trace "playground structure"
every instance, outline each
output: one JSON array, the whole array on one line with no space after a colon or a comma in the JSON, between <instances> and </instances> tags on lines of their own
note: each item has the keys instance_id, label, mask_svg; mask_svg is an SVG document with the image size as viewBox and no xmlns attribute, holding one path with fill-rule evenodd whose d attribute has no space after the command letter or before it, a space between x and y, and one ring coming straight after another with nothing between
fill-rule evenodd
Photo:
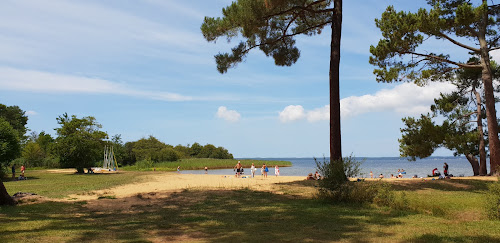
<instances>
[{"instance_id":1,"label":"playground structure","mask_svg":"<svg viewBox=\"0 0 500 243\"><path fill-rule=\"evenodd\" d=\"M104 151L104 156L103 165L102 169L110 171L117 171L118 169L118 164L117 164L113 148L113 146L105 146Z\"/></svg>"}]
</instances>

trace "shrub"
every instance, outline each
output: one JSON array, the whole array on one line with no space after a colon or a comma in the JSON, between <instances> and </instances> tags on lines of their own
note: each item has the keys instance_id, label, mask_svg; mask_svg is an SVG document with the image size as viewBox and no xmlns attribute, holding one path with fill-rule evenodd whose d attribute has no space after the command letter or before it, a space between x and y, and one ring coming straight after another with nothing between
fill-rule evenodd
<instances>
[{"instance_id":1,"label":"shrub","mask_svg":"<svg viewBox=\"0 0 500 243\"><path fill-rule=\"evenodd\" d=\"M498 181L488 186L487 199L486 208L488 217L492 219L500 219L500 181Z\"/></svg>"},{"instance_id":2,"label":"shrub","mask_svg":"<svg viewBox=\"0 0 500 243\"><path fill-rule=\"evenodd\" d=\"M136 166L138 170L147 170L153 167L154 162L150 160L140 160L142 161L138 161L135 166Z\"/></svg>"},{"instance_id":3,"label":"shrub","mask_svg":"<svg viewBox=\"0 0 500 243\"><path fill-rule=\"evenodd\" d=\"M358 188L353 182L349 182L348 178L358 175L360 170L359 168L361 163L357 161L351 156L349 156L340 161L331 162L323 158L323 161L318 161L315 157L314 159L317 166L318 170L323 176L322 180L319 180L319 196L323 198L338 202L350 202L355 201L362 202L352 196L355 194L361 194L361 188Z\"/></svg>"}]
</instances>

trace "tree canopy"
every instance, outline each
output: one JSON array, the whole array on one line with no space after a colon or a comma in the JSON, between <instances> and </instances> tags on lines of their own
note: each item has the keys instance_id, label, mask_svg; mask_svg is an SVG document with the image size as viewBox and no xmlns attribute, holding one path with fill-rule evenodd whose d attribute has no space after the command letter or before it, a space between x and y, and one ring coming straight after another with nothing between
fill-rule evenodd
<instances>
[{"instance_id":1,"label":"tree canopy","mask_svg":"<svg viewBox=\"0 0 500 243\"><path fill-rule=\"evenodd\" d=\"M95 166L96 162L100 160L102 155L103 149L105 143L104 140L108 137L107 133L99 130L102 126L98 123L94 117L90 116L82 118L77 118L74 114L70 117L66 114L58 117L57 122L61 127L55 129L58 135L57 141L57 151L59 155L61 166L65 168L75 167L79 173L83 173L85 168Z\"/></svg>"},{"instance_id":2,"label":"tree canopy","mask_svg":"<svg viewBox=\"0 0 500 243\"><path fill-rule=\"evenodd\" d=\"M215 56L218 71L223 74L230 68L234 67L243 60L251 50L258 48L267 56L271 56L274 60L275 64L279 66L290 66L296 62L300 56L300 51L296 46L295 36L300 35L310 36L320 34L325 26L330 25L332 29L332 34L330 56L330 126L330 154L332 161L341 160L340 108L339 83L340 45L342 17L342 0L238 0L222 10L223 17L205 17L201 30L206 40L210 42L214 42L223 36L229 41L236 38L242 40L228 53L220 53Z\"/></svg>"},{"instance_id":3,"label":"tree canopy","mask_svg":"<svg viewBox=\"0 0 500 243\"><path fill-rule=\"evenodd\" d=\"M491 172L495 173L496 168L500 163L500 141L498 137L498 125L496 117L495 103L490 56L490 52L500 48L500 35L498 28L500 21L500 5L493 5L489 6L487 1L483 0L476 4L469 0L428 0L427 3L432 7L429 9L421 8L415 13L401 11L397 12L393 6L389 6L379 19L375 20L377 26L381 31L383 37L376 46L370 46L371 55L369 62L377 67L374 71L378 82L410 81L422 85L426 84L430 80L449 80L457 69L476 69L480 71L483 85L488 125L488 135L490 150ZM480 57L473 62L462 62L451 58L450 53L446 53L447 48L432 49L431 45L426 49L420 47L431 39L443 40L454 46Z\"/></svg>"},{"instance_id":4,"label":"tree canopy","mask_svg":"<svg viewBox=\"0 0 500 243\"><path fill-rule=\"evenodd\" d=\"M0 117L4 118L12 127L14 129L17 131L19 140L24 138L27 131L28 130L26 126L28 119L29 118L25 115L25 111L21 110L18 106L8 106L1 104L0 105Z\"/></svg>"}]
</instances>

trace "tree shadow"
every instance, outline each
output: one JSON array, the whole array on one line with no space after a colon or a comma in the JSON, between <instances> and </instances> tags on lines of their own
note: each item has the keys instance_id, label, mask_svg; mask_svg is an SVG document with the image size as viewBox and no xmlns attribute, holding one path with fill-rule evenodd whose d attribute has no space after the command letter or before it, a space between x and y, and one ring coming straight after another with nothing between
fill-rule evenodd
<instances>
[{"instance_id":1,"label":"tree shadow","mask_svg":"<svg viewBox=\"0 0 500 243\"><path fill-rule=\"evenodd\" d=\"M443 236L432 234L423 234L423 235L417 238L411 240L411 242L434 242L438 243L443 242L458 242L456 243L465 242L500 242L500 237L484 236L462 236L458 237L450 236Z\"/></svg>"},{"instance_id":2,"label":"tree shadow","mask_svg":"<svg viewBox=\"0 0 500 243\"><path fill-rule=\"evenodd\" d=\"M278 195L268 192L259 192L247 190L239 191L185 191L172 194L166 197L150 198L146 196L139 196L123 199L104 199L91 202L75 204L51 202L0 209L0 225L5 217L13 225L26 223L26 221L35 222L43 226L17 231L0 227L0 241L29 237L42 240L51 239L46 232L60 232L64 235L71 232L63 241L101 241L105 235L105 240L144 240L153 239L169 241L190 240L201 240L213 242L254 241L319 241L354 240L358 242L369 242L374 235L356 233L363 231L367 223L385 226L399 224L394 215L381 214L372 209L349 205L333 205L310 199L291 199L285 195ZM133 202L126 207L116 206L123 202Z\"/></svg>"}]
</instances>

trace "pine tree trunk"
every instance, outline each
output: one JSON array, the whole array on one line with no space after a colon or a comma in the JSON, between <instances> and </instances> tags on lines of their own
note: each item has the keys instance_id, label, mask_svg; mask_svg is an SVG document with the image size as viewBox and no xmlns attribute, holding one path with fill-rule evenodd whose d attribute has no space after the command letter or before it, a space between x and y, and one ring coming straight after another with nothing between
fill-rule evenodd
<instances>
[{"instance_id":1,"label":"pine tree trunk","mask_svg":"<svg viewBox=\"0 0 500 243\"><path fill-rule=\"evenodd\" d=\"M479 166L477 158L470 154L466 154L466 157L470 164L471 164L473 171L474 176L480 175L479 174Z\"/></svg>"},{"instance_id":2,"label":"pine tree trunk","mask_svg":"<svg viewBox=\"0 0 500 243\"><path fill-rule=\"evenodd\" d=\"M340 107L339 80L340 54L341 35L342 19L342 0L334 0L334 12L332 17L331 30L332 28L331 45L330 68L329 75L330 97L330 161L340 161L342 158L341 144Z\"/></svg>"},{"instance_id":3,"label":"pine tree trunk","mask_svg":"<svg viewBox=\"0 0 500 243\"><path fill-rule=\"evenodd\" d=\"M482 108L481 110L482 102L480 93L476 91L475 87L473 87L473 91L476 97L477 111L477 128L479 132L479 155L480 159L479 168L479 175L482 176L488 175L487 174L486 153L485 149L485 145L483 129L482 120Z\"/></svg>"},{"instance_id":4,"label":"pine tree trunk","mask_svg":"<svg viewBox=\"0 0 500 243\"><path fill-rule=\"evenodd\" d=\"M6 189L2 181L0 181L0 205L15 205L15 203L11 196L8 194Z\"/></svg>"},{"instance_id":5,"label":"pine tree trunk","mask_svg":"<svg viewBox=\"0 0 500 243\"><path fill-rule=\"evenodd\" d=\"M495 101L491 69L490 65L489 50L488 45L485 38L486 34L486 28L488 21L488 13L485 11L479 31L479 37L480 51L482 71L482 79L484 87L485 97L485 102L487 119L488 129L489 148L490 154L490 171L492 175L496 174L496 170L500 163L500 141L498 135L498 125L495 107ZM483 0L483 4L487 2L486 0Z\"/></svg>"}]
</instances>

